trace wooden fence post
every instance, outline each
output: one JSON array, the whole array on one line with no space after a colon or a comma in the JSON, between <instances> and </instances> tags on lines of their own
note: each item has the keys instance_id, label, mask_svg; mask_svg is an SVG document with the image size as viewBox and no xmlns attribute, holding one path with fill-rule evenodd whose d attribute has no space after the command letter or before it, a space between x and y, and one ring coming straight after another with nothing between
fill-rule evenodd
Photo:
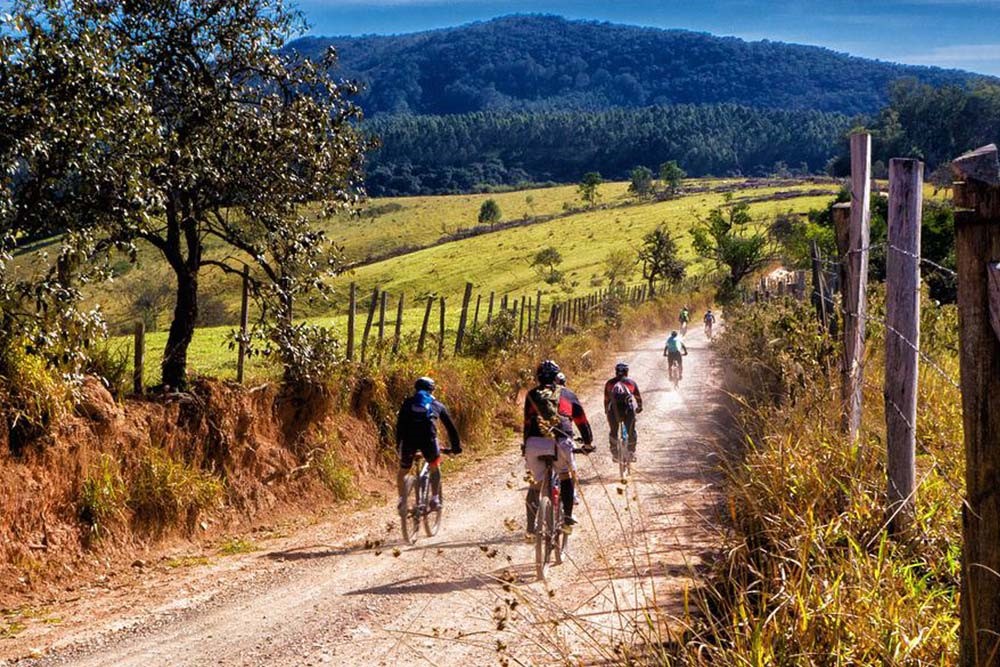
<instances>
[{"instance_id":1,"label":"wooden fence post","mask_svg":"<svg viewBox=\"0 0 1000 667\"><path fill-rule=\"evenodd\" d=\"M438 352L437 357L439 362L443 359L444 351L445 327L445 296L440 296L439 303L440 306L439 311L440 314L439 319L439 329Z\"/></svg>"},{"instance_id":2,"label":"wooden fence post","mask_svg":"<svg viewBox=\"0 0 1000 667\"><path fill-rule=\"evenodd\" d=\"M868 263L870 235L871 137L866 133L851 134L851 186L852 198L847 236L847 250L844 260L846 271L846 280L844 284L844 355L842 371L843 382L842 395L844 406L842 426L852 445L856 445L862 417L863 370L867 308ZM844 232L838 229L838 240Z\"/></svg>"},{"instance_id":3,"label":"wooden fence post","mask_svg":"<svg viewBox=\"0 0 1000 667\"><path fill-rule=\"evenodd\" d=\"M493 314L495 293L492 291L490 292L486 322L488 324L491 322Z\"/></svg>"},{"instance_id":4,"label":"wooden fence post","mask_svg":"<svg viewBox=\"0 0 1000 667\"><path fill-rule=\"evenodd\" d=\"M524 336L525 318L526 297L523 294L520 301L519 328L519 340L523 340Z\"/></svg>"},{"instance_id":5,"label":"wooden fence post","mask_svg":"<svg viewBox=\"0 0 1000 667\"><path fill-rule=\"evenodd\" d=\"M434 296L429 296L427 302L425 312L422 323L420 335L418 341L417 354L422 355L424 351L431 312L435 300Z\"/></svg>"},{"instance_id":6,"label":"wooden fence post","mask_svg":"<svg viewBox=\"0 0 1000 667\"><path fill-rule=\"evenodd\" d=\"M536 295L535 306L535 310L534 323L535 327L534 332L534 337L537 339L539 335L539 325L542 294L541 290L538 290Z\"/></svg>"},{"instance_id":7,"label":"wooden fence post","mask_svg":"<svg viewBox=\"0 0 1000 667\"><path fill-rule=\"evenodd\" d=\"M886 284L886 305L888 326L886 334L886 364L884 394L886 407L888 502L889 530L892 535L902 535L909 531L913 519L916 473L915 469L916 417L920 330L920 248L922 212L923 163L913 159L891 159L889 170L888 242Z\"/></svg>"},{"instance_id":8,"label":"wooden fence post","mask_svg":"<svg viewBox=\"0 0 1000 667\"><path fill-rule=\"evenodd\" d=\"M378 329L378 342L380 347L384 339L385 315L387 300L387 293L383 290L380 295Z\"/></svg>"},{"instance_id":9,"label":"wooden fence post","mask_svg":"<svg viewBox=\"0 0 1000 667\"><path fill-rule=\"evenodd\" d=\"M952 164L958 180L953 189L956 208L956 252L957 261L961 387L965 449L966 498L963 507L964 548L962 561L961 594L960 666L967 667L995 664L1000 634L1000 531L1000 329L1000 220L1000 165L995 144L959 157Z\"/></svg>"},{"instance_id":10,"label":"wooden fence post","mask_svg":"<svg viewBox=\"0 0 1000 667\"><path fill-rule=\"evenodd\" d=\"M144 392L144 375L145 353L145 325L143 321L138 321L135 326L134 335L134 357L133 380L133 390L135 394L142 395Z\"/></svg>"},{"instance_id":11,"label":"wooden fence post","mask_svg":"<svg viewBox=\"0 0 1000 667\"><path fill-rule=\"evenodd\" d=\"M379 289L375 287L372 294L362 338L361 351L361 362L364 363L366 359L366 351L368 339L373 321L374 316L379 300Z\"/></svg>"},{"instance_id":12,"label":"wooden fence post","mask_svg":"<svg viewBox=\"0 0 1000 667\"><path fill-rule=\"evenodd\" d=\"M347 346L346 355L348 361L353 361L354 357L355 337L356 298L356 284L352 282L349 289L349 303L347 333Z\"/></svg>"},{"instance_id":13,"label":"wooden fence post","mask_svg":"<svg viewBox=\"0 0 1000 667\"><path fill-rule=\"evenodd\" d=\"M826 291L823 278L823 271L821 263L822 259L817 242L814 240L811 244L812 274L812 282L813 286L812 301L817 311L817 315L824 331L828 331L828 321L826 295Z\"/></svg>"},{"instance_id":14,"label":"wooden fence post","mask_svg":"<svg viewBox=\"0 0 1000 667\"><path fill-rule=\"evenodd\" d=\"M532 298L527 298L527 327L526 329L527 339L530 340L532 336L533 326L533 305Z\"/></svg>"},{"instance_id":15,"label":"wooden fence post","mask_svg":"<svg viewBox=\"0 0 1000 667\"><path fill-rule=\"evenodd\" d=\"M391 353L395 357L399 351L404 305L404 294L401 293L398 302L397 311L392 349Z\"/></svg>"},{"instance_id":16,"label":"wooden fence post","mask_svg":"<svg viewBox=\"0 0 1000 667\"><path fill-rule=\"evenodd\" d=\"M249 316L249 293L250 289L249 274L249 267L244 265L242 276L242 286L240 320L240 337L238 345L237 374L237 382L242 384L245 376L245 362L247 350L247 343Z\"/></svg>"},{"instance_id":17,"label":"wooden fence post","mask_svg":"<svg viewBox=\"0 0 1000 667\"><path fill-rule=\"evenodd\" d=\"M467 282L465 287L460 314L460 318L455 343L455 355L460 354L464 337L467 320L468 311L472 293L473 286L471 282Z\"/></svg>"},{"instance_id":18,"label":"wooden fence post","mask_svg":"<svg viewBox=\"0 0 1000 667\"><path fill-rule=\"evenodd\" d=\"M470 330L474 333L477 331L480 309L482 298L482 294L478 294L477 297L472 326Z\"/></svg>"}]
</instances>

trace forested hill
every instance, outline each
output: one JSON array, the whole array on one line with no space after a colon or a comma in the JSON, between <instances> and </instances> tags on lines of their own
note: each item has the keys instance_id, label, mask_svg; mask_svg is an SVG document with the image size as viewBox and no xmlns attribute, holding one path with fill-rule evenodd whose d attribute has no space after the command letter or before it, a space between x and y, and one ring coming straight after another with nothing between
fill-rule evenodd
<instances>
[{"instance_id":1,"label":"forested hill","mask_svg":"<svg viewBox=\"0 0 1000 667\"><path fill-rule=\"evenodd\" d=\"M774 109L808 109L849 114L874 113L886 104L891 82L907 76L932 85L965 84L979 76L954 70L900 65L854 57L821 48L766 41L752 42L700 33L568 20L551 16L519 15L447 29L405 35L349 37L304 37L286 47L311 58L320 55L332 44L339 50L344 76L361 80L367 88L359 100L369 116L384 113L449 114L498 110L590 110L657 105L730 103Z\"/></svg>"}]
</instances>

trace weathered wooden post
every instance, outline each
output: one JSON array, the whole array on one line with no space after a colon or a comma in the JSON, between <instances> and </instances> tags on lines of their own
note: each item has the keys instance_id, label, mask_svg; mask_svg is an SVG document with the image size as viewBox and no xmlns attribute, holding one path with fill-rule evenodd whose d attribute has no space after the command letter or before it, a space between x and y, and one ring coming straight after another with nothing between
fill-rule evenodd
<instances>
[{"instance_id":1,"label":"weathered wooden post","mask_svg":"<svg viewBox=\"0 0 1000 667\"><path fill-rule=\"evenodd\" d=\"M455 343L455 355L460 354L465 332L469 306L471 299L473 286L471 282L467 282L465 287L460 314L460 318Z\"/></svg>"},{"instance_id":2,"label":"weathered wooden post","mask_svg":"<svg viewBox=\"0 0 1000 667\"><path fill-rule=\"evenodd\" d=\"M533 306L532 299L528 297L527 302L527 317L526 338L530 340L532 336L533 327Z\"/></svg>"},{"instance_id":3,"label":"weathered wooden post","mask_svg":"<svg viewBox=\"0 0 1000 667\"><path fill-rule=\"evenodd\" d=\"M439 329L438 352L437 357L440 362L443 358L444 353L445 327L445 309L446 305L444 296L441 296L439 300L440 307L439 310Z\"/></svg>"},{"instance_id":4,"label":"weathered wooden post","mask_svg":"<svg viewBox=\"0 0 1000 667\"><path fill-rule=\"evenodd\" d=\"M245 376L245 362L248 343L249 305L249 294L250 288L249 267L244 265L242 276L242 286L240 320L240 330L238 346L237 373L237 382L242 384Z\"/></svg>"},{"instance_id":5,"label":"weathered wooden post","mask_svg":"<svg viewBox=\"0 0 1000 667\"><path fill-rule=\"evenodd\" d=\"M486 322L488 324L491 322L493 314L495 293L492 291L490 292Z\"/></svg>"},{"instance_id":6,"label":"weathered wooden post","mask_svg":"<svg viewBox=\"0 0 1000 667\"><path fill-rule=\"evenodd\" d=\"M535 326L534 331L534 337L537 339L539 335L539 327L541 303L542 298L542 294L541 290L538 290L536 295L535 306L535 311L534 322Z\"/></svg>"},{"instance_id":7,"label":"weathered wooden post","mask_svg":"<svg viewBox=\"0 0 1000 667\"><path fill-rule=\"evenodd\" d=\"M427 303L418 341L417 354L422 355L424 351L429 324L429 320L435 299L433 295L428 297Z\"/></svg>"},{"instance_id":8,"label":"weathered wooden post","mask_svg":"<svg viewBox=\"0 0 1000 667\"><path fill-rule=\"evenodd\" d=\"M804 301L806 292L806 272L801 270L796 271L796 299L800 301Z\"/></svg>"},{"instance_id":9,"label":"weathered wooden post","mask_svg":"<svg viewBox=\"0 0 1000 667\"><path fill-rule=\"evenodd\" d=\"M966 497L963 506L963 528L964 544L960 599L961 603L960 664L964 667L995 665L1000 654L1000 514L1000 263L1000 164L995 144L959 157L952 163L957 179L953 189L956 208L956 253L957 259L961 387L965 449Z\"/></svg>"},{"instance_id":10,"label":"weathered wooden post","mask_svg":"<svg viewBox=\"0 0 1000 667\"><path fill-rule=\"evenodd\" d=\"M915 463L918 366L918 353L920 337L920 248L922 213L923 163L913 159L891 159L889 171L888 243L886 283L887 328L886 339L886 364L884 394L886 406L887 460L889 530L892 535L904 535L912 526L916 477Z\"/></svg>"},{"instance_id":11,"label":"weathered wooden post","mask_svg":"<svg viewBox=\"0 0 1000 667\"><path fill-rule=\"evenodd\" d=\"M135 326L134 335L134 357L133 380L133 390L135 394L142 395L144 392L144 375L145 353L145 325L143 321L138 321Z\"/></svg>"},{"instance_id":12,"label":"weathered wooden post","mask_svg":"<svg viewBox=\"0 0 1000 667\"><path fill-rule=\"evenodd\" d=\"M852 445L856 444L862 419L863 370L867 308L868 265L870 234L871 138L868 133L856 133L851 136L851 184L852 196L848 229L837 228L838 243L846 235L847 245L844 260L846 279L843 286L844 294L843 304L844 314L844 353L842 371L842 399L844 403L842 426ZM835 223L843 221L843 216L835 216Z\"/></svg>"},{"instance_id":13,"label":"weathered wooden post","mask_svg":"<svg viewBox=\"0 0 1000 667\"><path fill-rule=\"evenodd\" d=\"M404 307L404 294L401 293L398 302L393 341L391 353L393 357L398 354L399 350Z\"/></svg>"},{"instance_id":14,"label":"weathered wooden post","mask_svg":"<svg viewBox=\"0 0 1000 667\"><path fill-rule=\"evenodd\" d=\"M347 345L346 356L348 361L353 361L354 357L355 337L356 298L356 284L352 282L349 289L349 303L347 333Z\"/></svg>"},{"instance_id":15,"label":"weathered wooden post","mask_svg":"<svg viewBox=\"0 0 1000 667\"><path fill-rule=\"evenodd\" d=\"M385 315L387 302L387 293L383 290L380 295L378 329L378 341L380 349L384 339L385 320L386 321Z\"/></svg>"},{"instance_id":16,"label":"weathered wooden post","mask_svg":"<svg viewBox=\"0 0 1000 667\"><path fill-rule=\"evenodd\" d=\"M475 310L474 308L474 315L471 330L474 334L477 331L480 309L482 298L482 293L477 295Z\"/></svg>"},{"instance_id":17,"label":"weathered wooden post","mask_svg":"<svg viewBox=\"0 0 1000 667\"><path fill-rule=\"evenodd\" d=\"M362 338L361 353L361 362L364 363L366 359L366 352L367 344L379 298L379 289L375 287L372 294Z\"/></svg>"},{"instance_id":18,"label":"weathered wooden post","mask_svg":"<svg viewBox=\"0 0 1000 667\"><path fill-rule=\"evenodd\" d=\"M523 294L520 301L519 324L519 330L518 339L522 341L524 337L526 298Z\"/></svg>"},{"instance_id":19,"label":"weathered wooden post","mask_svg":"<svg viewBox=\"0 0 1000 667\"><path fill-rule=\"evenodd\" d=\"M811 244L812 276L813 290L812 301L817 311L817 315L824 331L828 331L828 321L826 297L826 291L823 278L822 260L819 248L817 243L814 239Z\"/></svg>"}]
</instances>

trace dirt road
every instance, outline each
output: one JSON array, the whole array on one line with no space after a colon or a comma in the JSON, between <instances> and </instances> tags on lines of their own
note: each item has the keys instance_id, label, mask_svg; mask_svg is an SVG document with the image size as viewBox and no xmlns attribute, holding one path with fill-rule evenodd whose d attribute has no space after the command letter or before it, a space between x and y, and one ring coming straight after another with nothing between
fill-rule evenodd
<instances>
[{"instance_id":1,"label":"dirt road","mask_svg":"<svg viewBox=\"0 0 1000 667\"><path fill-rule=\"evenodd\" d=\"M699 331L688 335L685 377L676 390L667 379L660 334L623 353L643 393L646 407L639 420L639 458L632 481L621 485L607 448L607 426L601 411L601 386L572 386L582 398L597 435L598 452L581 460L582 500L567 562L552 571L547 583L534 581L533 547L523 542L524 469L515 442L507 454L480 462L445 480L446 514L440 534L410 547L400 545L393 506L384 506L267 541L258 552L224 558L93 595L56 612L64 614L50 633L37 633L0 646L0 664L101 666L106 665L412 665L556 664L612 660L641 641L667 642L671 617L683 614L684 589L692 584L704 553L716 544L709 521L717 503L711 472L724 409L714 359Z\"/></svg>"}]
</instances>

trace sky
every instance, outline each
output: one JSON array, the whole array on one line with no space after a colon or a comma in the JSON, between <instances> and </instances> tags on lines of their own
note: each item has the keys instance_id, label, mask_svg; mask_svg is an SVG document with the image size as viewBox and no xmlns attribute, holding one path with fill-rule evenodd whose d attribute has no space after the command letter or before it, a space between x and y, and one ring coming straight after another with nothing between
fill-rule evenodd
<instances>
[{"instance_id":1,"label":"sky","mask_svg":"<svg viewBox=\"0 0 1000 667\"><path fill-rule=\"evenodd\" d=\"M297 0L311 25L310 34L327 36L402 33L445 27L516 13L542 13L584 19L667 28L681 28L754 40L764 39L822 46L855 55L912 64L956 68L1000 76L1000 0L659 0Z\"/></svg>"}]
</instances>

